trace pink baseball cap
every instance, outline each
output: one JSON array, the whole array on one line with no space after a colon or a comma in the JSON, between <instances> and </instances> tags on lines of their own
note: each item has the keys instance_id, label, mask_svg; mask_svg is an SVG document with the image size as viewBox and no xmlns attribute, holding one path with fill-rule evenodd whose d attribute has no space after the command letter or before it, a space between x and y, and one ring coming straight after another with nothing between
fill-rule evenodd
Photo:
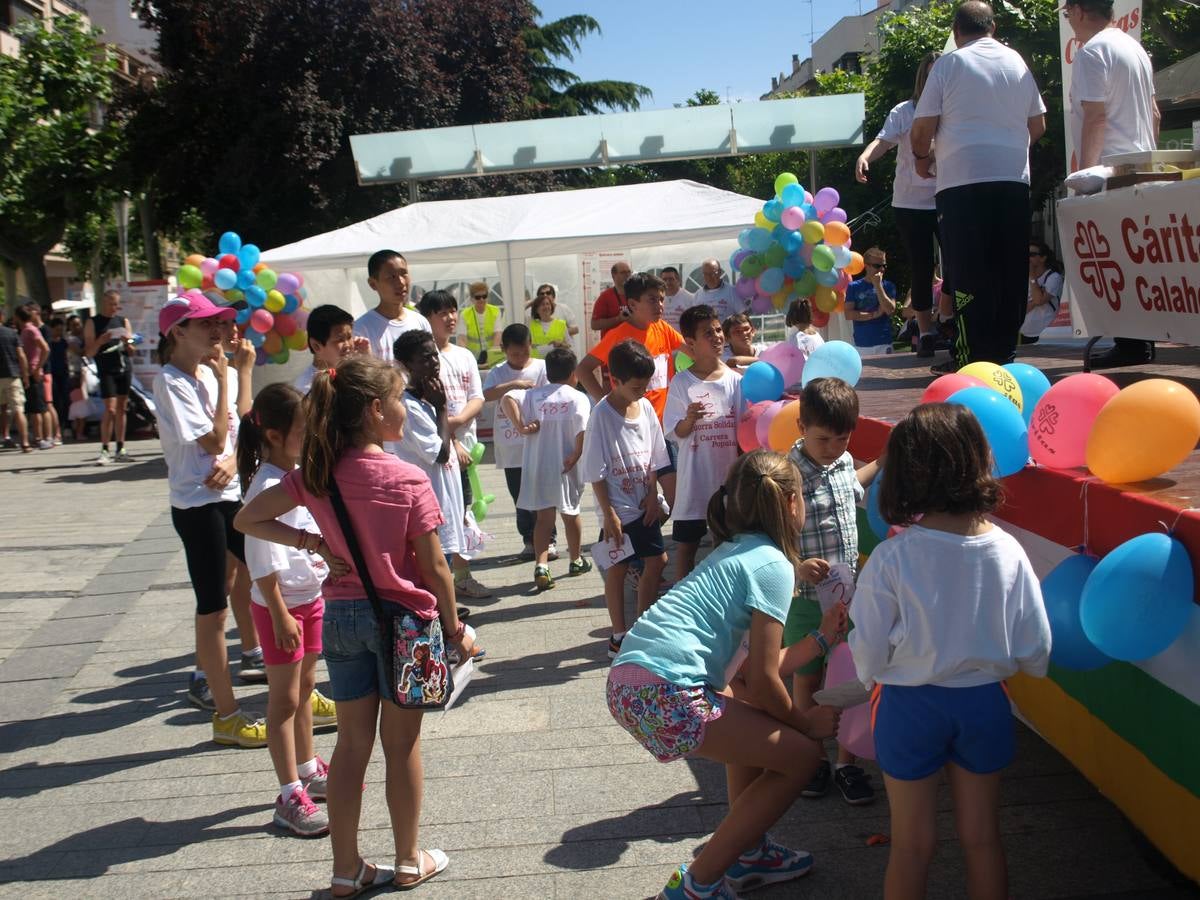
<instances>
[{"instance_id":1,"label":"pink baseball cap","mask_svg":"<svg viewBox=\"0 0 1200 900\"><path fill-rule=\"evenodd\" d=\"M228 320L236 318L237 310L231 307L219 307L201 294L193 293L186 295L181 295L171 299L160 309L158 318L160 334L167 334L172 326L185 320L209 318L215 317Z\"/></svg>"}]
</instances>

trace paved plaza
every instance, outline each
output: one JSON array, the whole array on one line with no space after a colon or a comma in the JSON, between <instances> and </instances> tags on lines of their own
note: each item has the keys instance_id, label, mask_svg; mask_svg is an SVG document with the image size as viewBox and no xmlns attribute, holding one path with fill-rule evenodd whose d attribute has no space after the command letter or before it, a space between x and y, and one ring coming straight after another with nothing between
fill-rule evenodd
<instances>
[{"instance_id":1,"label":"paved plaza","mask_svg":"<svg viewBox=\"0 0 1200 900\"><path fill-rule=\"evenodd\" d=\"M329 883L329 842L284 836L270 825L277 785L266 750L224 749L210 742L210 718L186 704L184 693L193 658L193 597L167 509L165 471L156 440L132 443L137 463L104 469L92 466L96 445L0 455L0 806L0 895L16 897L304 897ZM459 708L425 717L423 845L443 848L452 858L448 872L419 890L427 898L638 898L656 893L675 866L693 853L726 811L721 768L705 762L658 764L612 721L604 704L607 623L599 577L561 578L552 592L534 594L531 565L514 561L521 544L500 472L488 465L482 481L498 497L483 525L496 539L476 572L497 599L470 603L480 642L489 651ZM1195 896L1113 807L1037 736L1022 728L1017 761L1005 775L1002 819L1015 898L1161 898ZM780 841L815 853L815 871L802 881L756 892L755 898L867 898L880 896L887 849L867 842L889 828L879 771L867 763L880 797L872 807L850 808L836 795L796 803L773 833ZM362 847L368 858L391 864L380 752L376 751L365 790ZM930 897L964 897L964 878L947 795ZM237 688L245 707L265 711L265 686ZM335 735L319 734L317 748L328 759Z\"/></svg>"}]
</instances>

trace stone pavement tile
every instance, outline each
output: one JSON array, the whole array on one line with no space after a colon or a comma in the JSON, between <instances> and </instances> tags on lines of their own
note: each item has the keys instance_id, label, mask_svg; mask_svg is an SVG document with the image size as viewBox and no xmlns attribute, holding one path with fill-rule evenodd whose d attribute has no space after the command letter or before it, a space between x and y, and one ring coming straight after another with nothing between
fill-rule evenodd
<instances>
[{"instance_id":1,"label":"stone pavement tile","mask_svg":"<svg viewBox=\"0 0 1200 900\"><path fill-rule=\"evenodd\" d=\"M662 765L646 754L645 762L581 769L562 769L552 771L556 808L598 814L650 806L688 807L703 799L706 793L689 766L676 764ZM724 800L723 786L711 795Z\"/></svg>"},{"instance_id":2,"label":"stone pavement tile","mask_svg":"<svg viewBox=\"0 0 1200 900\"><path fill-rule=\"evenodd\" d=\"M555 876L555 898L638 898L655 897L666 884L675 868L690 857L689 853L681 852L674 858L656 864L636 865L621 864L591 871L561 873ZM766 896L765 892L756 892L755 897Z\"/></svg>"},{"instance_id":3,"label":"stone pavement tile","mask_svg":"<svg viewBox=\"0 0 1200 900\"><path fill-rule=\"evenodd\" d=\"M568 753L579 747L594 747L625 743L632 740L628 734L614 724L607 727L570 730L547 730L524 733L489 733L473 735L469 743L459 739L444 739L432 726L433 717L427 716L422 729L422 753L448 758L467 755L487 754L500 755L521 751L551 752L560 751ZM455 711L451 711L445 718L452 719Z\"/></svg>"},{"instance_id":4,"label":"stone pavement tile","mask_svg":"<svg viewBox=\"0 0 1200 900\"><path fill-rule=\"evenodd\" d=\"M44 623L28 635L23 647L27 649L44 648L56 648L76 644L91 644L95 650L102 646L98 641L109 622L95 621L104 617L94 617L87 620L77 618L65 619L52 619Z\"/></svg>"},{"instance_id":5,"label":"stone pavement tile","mask_svg":"<svg viewBox=\"0 0 1200 900\"><path fill-rule=\"evenodd\" d=\"M144 570L109 574L107 573L99 574L91 579L84 590L90 596L100 596L110 594L119 594L124 595L132 593L139 596L156 582L160 570ZM140 556L130 556L125 559L136 559ZM155 558L162 554L155 554Z\"/></svg>"},{"instance_id":6,"label":"stone pavement tile","mask_svg":"<svg viewBox=\"0 0 1200 900\"><path fill-rule=\"evenodd\" d=\"M497 773L543 771L558 769L590 768L604 766L620 766L644 761L647 752L630 739L627 745L605 745L597 747L572 748L569 753L556 753L541 751L530 751L499 755L488 754L454 757L425 754L425 778L468 776L483 771Z\"/></svg>"},{"instance_id":7,"label":"stone pavement tile","mask_svg":"<svg viewBox=\"0 0 1200 900\"><path fill-rule=\"evenodd\" d=\"M0 694L0 724L0 734L6 733L7 723L25 722L37 715L54 700L65 683L65 679L38 679L6 684ZM26 745L13 737L12 743L0 742L4 752L13 752Z\"/></svg>"},{"instance_id":8,"label":"stone pavement tile","mask_svg":"<svg viewBox=\"0 0 1200 900\"><path fill-rule=\"evenodd\" d=\"M55 616L59 619L74 619L108 615L121 615L139 598L140 594L132 593L112 593L101 595L83 595L63 606Z\"/></svg>"},{"instance_id":9,"label":"stone pavement tile","mask_svg":"<svg viewBox=\"0 0 1200 900\"><path fill-rule=\"evenodd\" d=\"M165 533L160 537L152 538L131 544L122 551L122 556L129 557L143 555L155 555L167 553L177 553L180 549L180 541L177 535L173 536Z\"/></svg>"},{"instance_id":10,"label":"stone pavement tile","mask_svg":"<svg viewBox=\"0 0 1200 900\"><path fill-rule=\"evenodd\" d=\"M551 727L551 702L545 698L527 698L518 700L501 699L489 705L487 717L482 719L468 715L458 716L428 717L422 727L423 743L425 738L473 738L477 736L541 731ZM469 708L464 705L463 712Z\"/></svg>"},{"instance_id":11,"label":"stone pavement tile","mask_svg":"<svg viewBox=\"0 0 1200 900\"><path fill-rule=\"evenodd\" d=\"M0 684L22 681L51 678L71 678L77 673L85 660L91 657L97 647L96 643L61 644L52 652L44 648L14 650L0 667Z\"/></svg>"},{"instance_id":12,"label":"stone pavement tile","mask_svg":"<svg viewBox=\"0 0 1200 900\"><path fill-rule=\"evenodd\" d=\"M556 896L556 876L551 874L503 876L499 874L465 880L446 877L457 870L456 860L451 857L450 868L444 874L420 887L420 894L423 900L437 900L442 897L454 900L495 900L502 897L506 900L545 900Z\"/></svg>"},{"instance_id":13,"label":"stone pavement tile","mask_svg":"<svg viewBox=\"0 0 1200 900\"><path fill-rule=\"evenodd\" d=\"M163 571L174 558L176 552L166 551L159 553L148 553L126 554L122 553L106 564L103 570L104 574L109 575L129 573L157 573Z\"/></svg>"}]
</instances>

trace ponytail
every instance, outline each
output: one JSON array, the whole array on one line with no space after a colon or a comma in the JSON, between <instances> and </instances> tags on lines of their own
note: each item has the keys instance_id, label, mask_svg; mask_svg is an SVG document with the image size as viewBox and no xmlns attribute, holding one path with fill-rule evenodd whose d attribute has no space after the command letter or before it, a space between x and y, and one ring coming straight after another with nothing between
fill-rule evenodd
<instances>
[{"instance_id":1,"label":"ponytail","mask_svg":"<svg viewBox=\"0 0 1200 900\"><path fill-rule=\"evenodd\" d=\"M157 347L155 353L157 361L160 366L164 366L170 363L175 341L169 332L165 334L160 333Z\"/></svg>"},{"instance_id":2,"label":"ponytail","mask_svg":"<svg viewBox=\"0 0 1200 900\"><path fill-rule=\"evenodd\" d=\"M237 464L239 480L244 495L270 449L266 431L275 430L286 436L292 427L297 407L303 402L303 397L292 385L285 383L274 383L265 387L256 397L250 411L242 418L238 433L237 452Z\"/></svg>"},{"instance_id":3,"label":"ponytail","mask_svg":"<svg viewBox=\"0 0 1200 900\"><path fill-rule=\"evenodd\" d=\"M731 468L725 482L711 498L707 508L707 523L717 545L743 533L764 532L795 567L802 562L798 541L800 526L790 510L790 498L795 497L802 515L802 479L795 465L785 456L768 450L760 449L740 457Z\"/></svg>"}]
</instances>

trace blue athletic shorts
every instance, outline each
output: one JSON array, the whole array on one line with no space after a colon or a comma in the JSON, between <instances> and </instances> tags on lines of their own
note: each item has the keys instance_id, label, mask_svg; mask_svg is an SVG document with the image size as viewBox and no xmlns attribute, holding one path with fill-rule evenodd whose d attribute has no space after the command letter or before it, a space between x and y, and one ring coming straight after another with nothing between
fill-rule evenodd
<instances>
[{"instance_id":1,"label":"blue athletic shorts","mask_svg":"<svg viewBox=\"0 0 1200 900\"><path fill-rule=\"evenodd\" d=\"M917 686L877 685L871 700L871 720L877 761L884 773L899 780L917 780L930 776L950 761L973 774L988 774L1002 769L1011 763L1015 754L1015 733L1009 698L1001 682L961 688L932 685Z\"/></svg>"}]
</instances>

